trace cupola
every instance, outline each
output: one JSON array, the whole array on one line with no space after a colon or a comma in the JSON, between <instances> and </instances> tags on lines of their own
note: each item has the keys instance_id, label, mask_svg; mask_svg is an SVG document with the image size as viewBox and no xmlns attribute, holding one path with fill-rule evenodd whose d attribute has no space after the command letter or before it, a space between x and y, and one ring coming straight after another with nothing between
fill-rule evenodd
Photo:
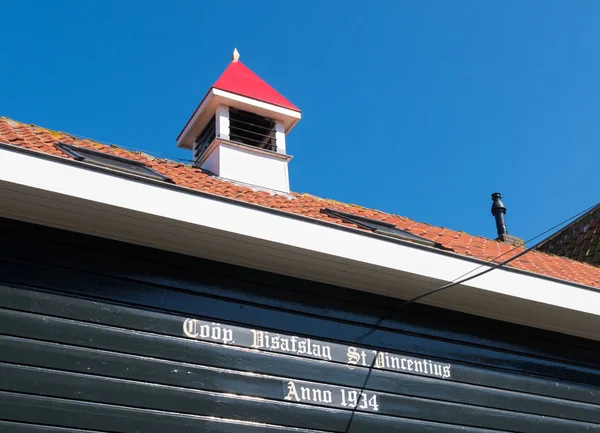
<instances>
[{"instance_id":1,"label":"cupola","mask_svg":"<svg viewBox=\"0 0 600 433\"><path fill-rule=\"evenodd\" d=\"M236 48L233 54L232 61L207 93L177 138L178 147L189 149L193 152L194 165L222 178L276 191L289 192L288 163L292 157L286 152L286 136L301 118L300 110L247 67L239 61L239 54Z\"/></svg>"}]
</instances>

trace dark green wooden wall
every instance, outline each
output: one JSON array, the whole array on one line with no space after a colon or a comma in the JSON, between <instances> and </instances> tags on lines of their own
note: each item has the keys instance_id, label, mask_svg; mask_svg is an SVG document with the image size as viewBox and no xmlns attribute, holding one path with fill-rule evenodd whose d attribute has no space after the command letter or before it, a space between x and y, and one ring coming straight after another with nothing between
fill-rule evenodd
<instances>
[{"instance_id":1,"label":"dark green wooden wall","mask_svg":"<svg viewBox=\"0 0 600 433\"><path fill-rule=\"evenodd\" d=\"M0 432L88 432L157 433L341 432L345 431L352 411L336 403L285 400L290 380L299 386L331 390L337 394L362 387L368 369L294 355L252 350L235 344L225 345L187 338L182 327L188 317L232 326L310 338L327 343L376 349L452 365L452 376L445 379L375 369L366 387L369 395L377 394L377 409L358 409L349 432L456 433L512 432L533 433L600 432L600 347L599 343L424 306L415 305L383 322L383 326L359 342L394 302L390 299L358 292L8 220L0 218Z\"/></svg>"}]
</instances>

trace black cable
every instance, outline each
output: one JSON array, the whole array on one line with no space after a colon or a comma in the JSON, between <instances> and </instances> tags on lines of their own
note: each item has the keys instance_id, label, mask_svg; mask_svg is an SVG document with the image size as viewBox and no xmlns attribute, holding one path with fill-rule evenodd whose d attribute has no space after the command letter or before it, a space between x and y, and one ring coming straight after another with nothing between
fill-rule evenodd
<instances>
[{"instance_id":1,"label":"black cable","mask_svg":"<svg viewBox=\"0 0 600 433\"><path fill-rule=\"evenodd\" d=\"M466 273L458 277L451 282L405 301L396 307L394 307L385 315L380 318L371 330L358 338L357 343L359 343L374 332L379 329L382 322L388 319L393 315L409 305L414 303L419 300L455 286L466 282L490 272L494 270L505 266L520 257L535 249L545 241L545 238L534 245L530 247L502 262L498 263L483 271L469 277L463 278L484 266L493 262L499 258L559 227L584 214L595 208L599 204L596 204L574 215L549 229L548 229L525 242L494 258ZM358 394L360 399L365 390L372 373L379 351L375 351L373 360L368 368L368 372L364 382ZM344 433L348 433L352 424L357 408L356 406L352 410L351 415Z\"/></svg>"}]
</instances>

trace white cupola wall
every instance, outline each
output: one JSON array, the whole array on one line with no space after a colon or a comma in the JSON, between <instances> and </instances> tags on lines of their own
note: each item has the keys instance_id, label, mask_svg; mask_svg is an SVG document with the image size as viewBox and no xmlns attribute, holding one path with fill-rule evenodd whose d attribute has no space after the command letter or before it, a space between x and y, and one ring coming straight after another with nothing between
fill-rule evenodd
<instances>
[{"instance_id":1,"label":"white cupola wall","mask_svg":"<svg viewBox=\"0 0 600 433\"><path fill-rule=\"evenodd\" d=\"M235 49L232 61L215 84L211 87L177 139L178 146L192 150L194 165L219 177L261 188L289 193L288 163L292 158L286 151L286 136L301 118L300 110L239 61L239 54Z\"/></svg>"}]
</instances>

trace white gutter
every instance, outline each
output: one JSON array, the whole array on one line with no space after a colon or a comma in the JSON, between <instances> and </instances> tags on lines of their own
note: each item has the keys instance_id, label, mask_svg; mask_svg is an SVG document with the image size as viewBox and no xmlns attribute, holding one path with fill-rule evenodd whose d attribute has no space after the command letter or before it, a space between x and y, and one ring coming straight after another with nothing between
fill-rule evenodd
<instances>
[{"instance_id":1,"label":"white gutter","mask_svg":"<svg viewBox=\"0 0 600 433\"><path fill-rule=\"evenodd\" d=\"M407 298L424 292L470 271L483 263L459 255L367 233L213 196L184 188L95 168L82 163L10 146L1 146L0 151L0 216L8 217L153 247L396 297ZM499 269L457 287L425 299L425 303L474 314L600 340L600 291L593 288L544 277L512 269Z\"/></svg>"}]
</instances>

